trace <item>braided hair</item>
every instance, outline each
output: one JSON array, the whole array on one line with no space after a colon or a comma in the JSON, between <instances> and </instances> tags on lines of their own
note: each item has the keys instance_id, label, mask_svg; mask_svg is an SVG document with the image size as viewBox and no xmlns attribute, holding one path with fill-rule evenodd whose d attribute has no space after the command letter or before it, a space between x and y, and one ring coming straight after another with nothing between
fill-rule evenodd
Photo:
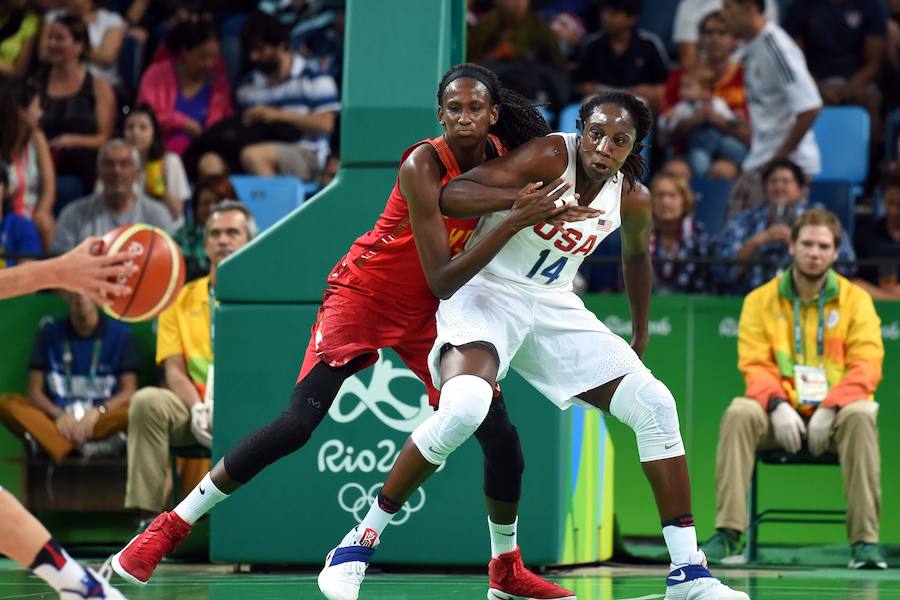
<instances>
[{"instance_id":1,"label":"braided hair","mask_svg":"<svg viewBox=\"0 0 900 600\"><path fill-rule=\"evenodd\" d=\"M451 68L445 73L439 84L437 95L438 103L442 105L444 92L448 84L459 77L472 77L483 83L491 93L491 104L499 106L499 118L489 131L499 138L507 148L511 150L534 138L541 137L551 133L551 129L531 101L515 91L503 87L495 73L485 67L472 63L462 63Z\"/></svg>"},{"instance_id":2,"label":"braided hair","mask_svg":"<svg viewBox=\"0 0 900 600\"><path fill-rule=\"evenodd\" d=\"M626 92L610 91L600 93L586 101L579 110L579 116L581 123L585 123L592 112L599 106L606 104L614 104L626 109L630 114L635 124L636 138L632 150L621 168L621 170L630 189L634 189L637 182L643 177L646 166L640 153L645 146L642 142L652 126L653 120L652 114L646 104L636 96Z\"/></svg>"}]
</instances>

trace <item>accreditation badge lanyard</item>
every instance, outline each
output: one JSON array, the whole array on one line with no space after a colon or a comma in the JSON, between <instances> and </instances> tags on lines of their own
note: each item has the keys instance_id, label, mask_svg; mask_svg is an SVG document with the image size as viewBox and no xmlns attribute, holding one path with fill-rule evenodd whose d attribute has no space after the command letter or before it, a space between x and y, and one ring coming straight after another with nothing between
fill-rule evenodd
<instances>
[{"instance_id":1,"label":"accreditation badge lanyard","mask_svg":"<svg viewBox=\"0 0 900 600\"><path fill-rule=\"evenodd\" d=\"M85 399L91 405L97 392L96 385L96 380L102 346L102 339L98 337L94 341L88 377L88 392L89 396ZM74 398L72 370L72 365L74 357L70 341L67 337L63 342L63 360L65 387L67 399Z\"/></svg>"},{"instance_id":2,"label":"accreditation badge lanyard","mask_svg":"<svg viewBox=\"0 0 900 600\"><path fill-rule=\"evenodd\" d=\"M815 406L821 403L826 397L828 390L828 385L825 370L823 365L824 349L824 314L825 298L821 291L818 300L815 366L805 365L803 358L809 358L803 351L803 331L800 321L800 304L799 299L795 298L793 303L794 323L794 342L795 346L794 369L795 388L798 396L798 404Z\"/></svg>"}]
</instances>

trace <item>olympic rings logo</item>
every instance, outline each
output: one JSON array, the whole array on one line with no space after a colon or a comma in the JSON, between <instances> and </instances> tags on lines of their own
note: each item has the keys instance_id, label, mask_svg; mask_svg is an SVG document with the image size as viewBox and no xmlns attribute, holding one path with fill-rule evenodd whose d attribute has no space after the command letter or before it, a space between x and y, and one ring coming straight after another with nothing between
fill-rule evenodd
<instances>
[{"instance_id":1,"label":"olympic rings logo","mask_svg":"<svg viewBox=\"0 0 900 600\"><path fill-rule=\"evenodd\" d=\"M352 482L344 485L338 492L338 503L341 508L354 516L357 522L361 522L372 503L376 501L378 491L382 488L383 482L375 483L367 490L361 484ZM412 514L422 509L426 500L426 495L423 489L419 488L413 497L405 503L391 521L392 525L401 525L407 522Z\"/></svg>"}]
</instances>

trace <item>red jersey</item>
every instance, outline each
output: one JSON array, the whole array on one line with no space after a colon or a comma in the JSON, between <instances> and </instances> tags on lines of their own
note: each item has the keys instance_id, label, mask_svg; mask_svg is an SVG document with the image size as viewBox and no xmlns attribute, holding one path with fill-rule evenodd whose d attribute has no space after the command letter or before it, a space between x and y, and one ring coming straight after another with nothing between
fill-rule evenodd
<instances>
[{"instance_id":1,"label":"red jersey","mask_svg":"<svg viewBox=\"0 0 900 600\"><path fill-rule=\"evenodd\" d=\"M749 114L746 102L746 92L744 82L744 73L743 66L739 64L733 64L722 78L714 84L713 95L721 97L734 113L749 121ZM682 67L670 73L665 86L665 94L661 111L664 112L679 102L680 98L680 89L681 79L685 71Z\"/></svg>"},{"instance_id":2,"label":"red jersey","mask_svg":"<svg viewBox=\"0 0 900 600\"><path fill-rule=\"evenodd\" d=\"M370 287L383 293L417 301L426 300L436 303L436 299L428 285L420 262L410 224L408 204L400 189L399 174L385 208L373 229L358 238L341 262L346 262L347 267ZM400 165L405 161L415 148L426 143L435 149L445 171L441 182L442 186L462 173L453 153L443 136L421 141L408 148L401 157ZM445 225L448 231L451 257L462 251L478 223L478 218L460 219L444 216ZM493 150L498 157L506 153L506 149L496 136L489 135L488 151Z\"/></svg>"}]
</instances>

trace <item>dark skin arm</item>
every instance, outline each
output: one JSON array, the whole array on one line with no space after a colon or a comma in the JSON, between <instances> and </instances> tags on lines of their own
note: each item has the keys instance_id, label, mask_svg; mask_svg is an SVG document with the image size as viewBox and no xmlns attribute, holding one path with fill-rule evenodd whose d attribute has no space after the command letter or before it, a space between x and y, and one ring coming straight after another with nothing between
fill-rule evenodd
<instances>
[{"instance_id":1,"label":"dark skin arm","mask_svg":"<svg viewBox=\"0 0 900 600\"><path fill-rule=\"evenodd\" d=\"M796 148L800 141L811 127L820 109L814 109L797 115L795 122L788 133L782 145L776 152L774 158L784 158L789 156Z\"/></svg>"},{"instance_id":2,"label":"dark skin arm","mask_svg":"<svg viewBox=\"0 0 900 600\"><path fill-rule=\"evenodd\" d=\"M622 223L621 228L623 274L631 311L633 328L632 347L641 359L649 341L649 313L652 284L652 266L649 249L649 236L651 225L651 215L650 196L646 187L638 183L633 191L627 192L623 191L621 210Z\"/></svg>"},{"instance_id":3,"label":"dark skin arm","mask_svg":"<svg viewBox=\"0 0 900 600\"><path fill-rule=\"evenodd\" d=\"M477 243L452 258L449 237L439 205L442 174L435 151L429 145L422 145L413 152L400 168L399 175L400 188L408 204L410 222L421 264L430 288L437 297L444 299L448 298L480 271L520 229L555 217L566 209L556 208L554 202L565 191L566 186L552 194L548 186L541 190L538 185L527 185L512 206L509 214L500 225L489 232Z\"/></svg>"}]
</instances>

